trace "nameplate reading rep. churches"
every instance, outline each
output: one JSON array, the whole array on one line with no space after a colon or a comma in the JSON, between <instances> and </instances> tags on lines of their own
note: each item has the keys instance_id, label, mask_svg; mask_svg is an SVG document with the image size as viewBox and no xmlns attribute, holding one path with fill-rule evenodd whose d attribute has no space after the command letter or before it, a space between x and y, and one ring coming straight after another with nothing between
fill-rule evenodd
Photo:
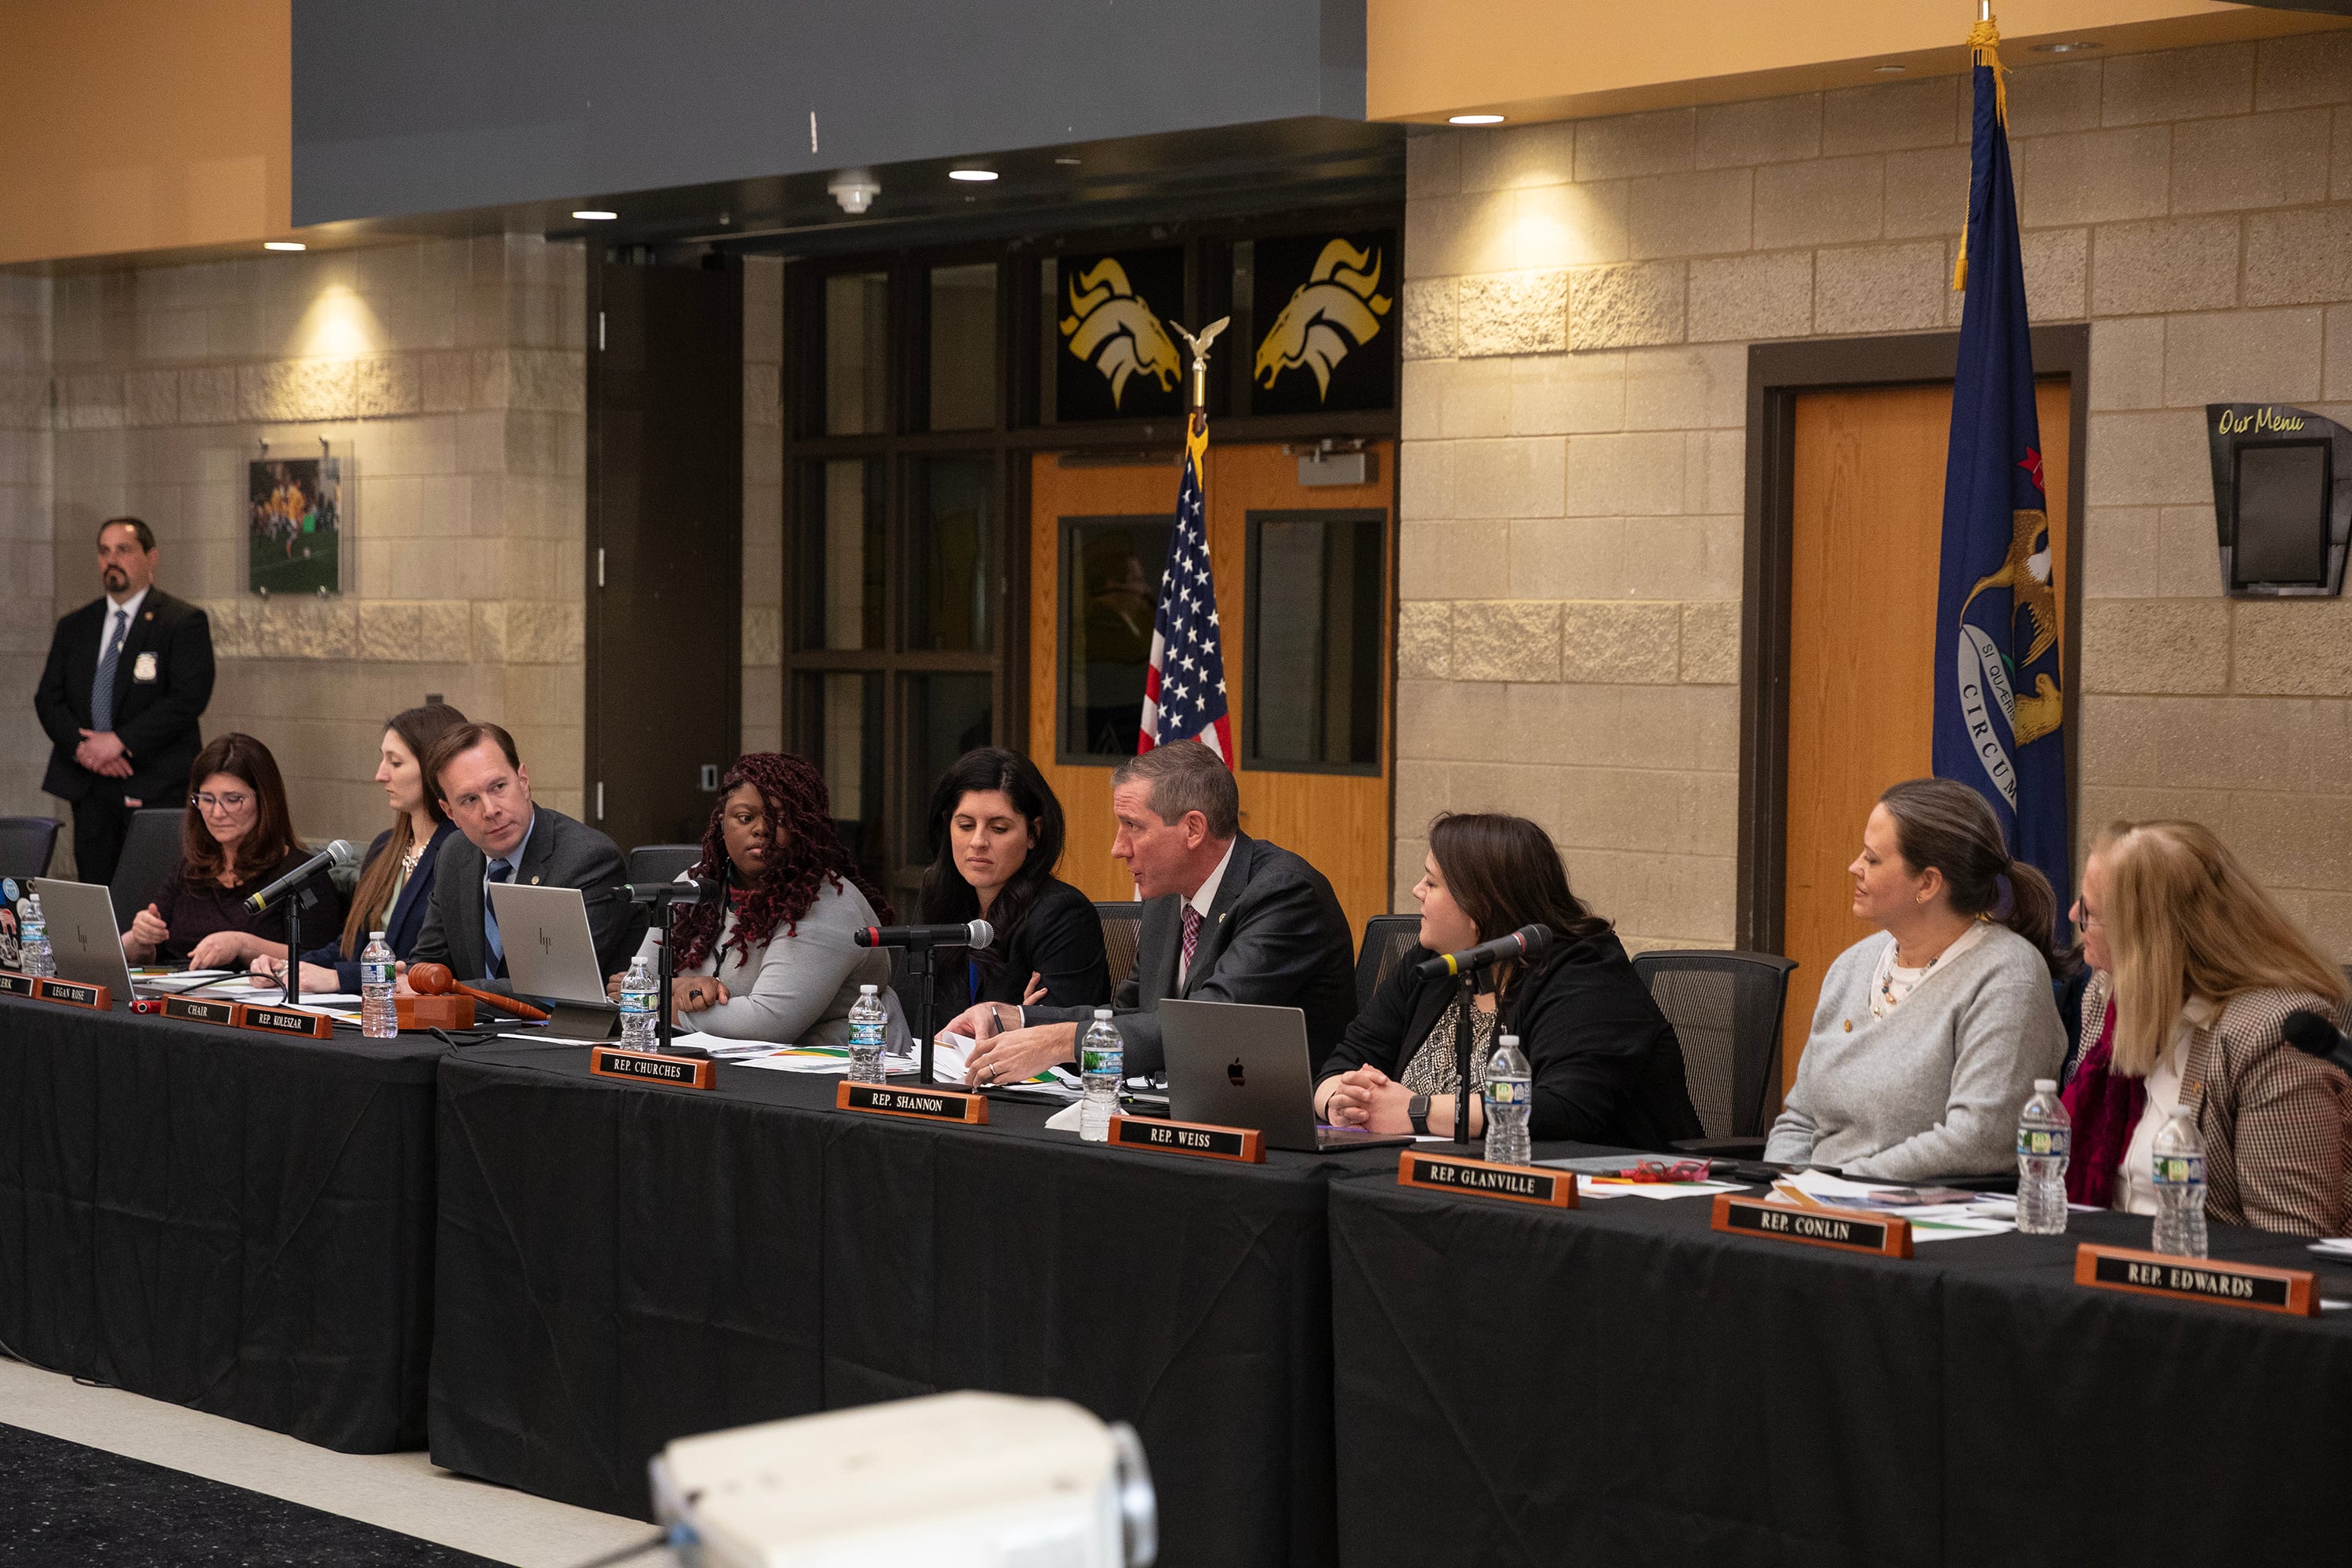
<instances>
[{"instance_id":1,"label":"nameplate reading rep. churches","mask_svg":"<svg viewBox=\"0 0 2352 1568\"><path fill-rule=\"evenodd\" d=\"M236 1007L236 1023L239 1027L264 1032L322 1039L332 1037L332 1020L325 1015L305 1010L240 1004Z\"/></svg>"},{"instance_id":2,"label":"nameplate reading rep. churches","mask_svg":"<svg viewBox=\"0 0 2352 1568\"><path fill-rule=\"evenodd\" d=\"M40 978L35 984L35 995L41 999L100 1011L110 1010L111 1005L110 991L107 986L78 983L53 978Z\"/></svg>"},{"instance_id":3,"label":"nameplate reading rep. churches","mask_svg":"<svg viewBox=\"0 0 2352 1568\"><path fill-rule=\"evenodd\" d=\"M36 987L36 977L11 972L0 971L0 994L13 995L28 998L34 997Z\"/></svg>"},{"instance_id":4,"label":"nameplate reading rep. churches","mask_svg":"<svg viewBox=\"0 0 2352 1568\"><path fill-rule=\"evenodd\" d=\"M1163 1119L1113 1116L1109 1125L1109 1141L1117 1146L1244 1163L1264 1163L1265 1154L1261 1130L1168 1121Z\"/></svg>"},{"instance_id":5,"label":"nameplate reading rep. churches","mask_svg":"<svg viewBox=\"0 0 2352 1568\"><path fill-rule=\"evenodd\" d=\"M2078 1284L2102 1289L2243 1308L2288 1315L2318 1316L2320 1308L2313 1272L2082 1244L2078 1248L2074 1279Z\"/></svg>"},{"instance_id":6,"label":"nameplate reading rep. churches","mask_svg":"<svg viewBox=\"0 0 2352 1568\"><path fill-rule=\"evenodd\" d=\"M1715 1200L1711 1227L1717 1231L1903 1258L1914 1256L1909 1223L1903 1218L1823 1207L1817 1209L1721 1193Z\"/></svg>"},{"instance_id":7,"label":"nameplate reading rep. churches","mask_svg":"<svg viewBox=\"0 0 2352 1568\"><path fill-rule=\"evenodd\" d=\"M236 1025L236 1003L173 996L163 999L161 1012L165 1018L178 1021L205 1023L230 1026Z\"/></svg>"},{"instance_id":8,"label":"nameplate reading rep. churches","mask_svg":"<svg viewBox=\"0 0 2352 1568\"><path fill-rule=\"evenodd\" d=\"M591 1074L675 1086L707 1089L715 1087L715 1065L709 1058L676 1057L633 1051L609 1047L592 1047Z\"/></svg>"},{"instance_id":9,"label":"nameplate reading rep. churches","mask_svg":"<svg viewBox=\"0 0 2352 1568\"><path fill-rule=\"evenodd\" d=\"M1575 1174L1571 1172L1496 1163L1475 1159L1431 1154L1411 1150L1401 1152L1398 1172L1399 1184L1453 1194L1465 1194L1558 1208L1579 1207Z\"/></svg>"},{"instance_id":10,"label":"nameplate reading rep. churches","mask_svg":"<svg viewBox=\"0 0 2352 1568\"><path fill-rule=\"evenodd\" d=\"M837 1086L836 1108L934 1121L977 1125L988 1123L988 1106L984 1095L930 1087L899 1087L844 1081Z\"/></svg>"}]
</instances>

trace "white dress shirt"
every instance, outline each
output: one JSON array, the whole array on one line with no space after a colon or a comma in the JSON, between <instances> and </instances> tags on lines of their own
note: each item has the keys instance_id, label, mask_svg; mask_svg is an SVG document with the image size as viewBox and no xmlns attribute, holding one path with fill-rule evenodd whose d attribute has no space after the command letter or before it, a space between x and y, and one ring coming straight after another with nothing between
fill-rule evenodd
<instances>
[{"instance_id":1,"label":"white dress shirt","mask_svg":"<svg viewBox=\"0 0 2352 1568\"><path fill-rule=\"evenodd\" d=\"M1213 871L1186 903L1201 916L1202 931L1202 940L1205 941L1212 908L1228 867L1236 839L1229 842L1227 849ZM1182 953L1180 927L1180 962L1178 986L1180 992L1189 982L1190 962Z\"/></svg>"},{"instance_id":2,"label":"white dress shirt","mask_svg":"<svg viewBox=\"0 0 2352 1568\"><path fill-rule=\"evenodd\" d=\"M150 589L144 588L118 605L110 599L102 619L98 645L99 657L102 659L107 647L112 639L118 612L128 612L122 622L127 645L128 629L136 624L141 607Z\"/></svg>"},{"instance_id":3,"label":"white dress shirt","mask_svg":"<svg viewBox=\"0 0 2352 1568\"><path fill-rule=\"evenodd\" d=\"M2159 1209L2152 1173L2153 1139L2179 1104L2188 1052L2193 1031L2211 1025L2221 1011L2208 997L2192 997L2178 1015L2169 1044L2147 1078L2145 1106L2117 1172L2111 1200L2115 1210L2152 1216Z\"/></svg>"}]
</instances>

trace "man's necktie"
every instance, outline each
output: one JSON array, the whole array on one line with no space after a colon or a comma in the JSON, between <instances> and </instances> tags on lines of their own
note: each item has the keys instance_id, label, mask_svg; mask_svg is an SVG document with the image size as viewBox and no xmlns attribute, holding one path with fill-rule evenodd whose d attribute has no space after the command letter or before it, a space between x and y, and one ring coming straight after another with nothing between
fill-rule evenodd
<instances>
[{"instance_id":1,"label":"man's necktie","mask_svg":"<svg viewBox=\"0 0 2352 1568\"><path fill-rule=\"evenodd\" d=\"M112 731L114 689L121 652L127 637L129 611L118 606L114 612L114 626L98 665L91 695L91 729L101 733Z\"/></svg>"},{"instance_id":2,"label":"man's necktie","mask_svg":"<svg viewBox=\"0 0 2352 1568\"><path fill-rule=\"evenodd\" d=\"M1192 962L1197 949L1202 919L1198 910L1187 902L1183 909L1183 940L1182 943L1184 979L1189 982Z\"/></svg>"},{"instance_id":3,"label":"man's necktie","mask_svg":"<svg viewBox=\"0 0 2352 1568\"><path fill-rule=\"evenodd\" d=\"M506 970L501 936L487 885L484 890L484 935L490 963L489 973L494 977L504 977ZM488 868L488 882L504 883L509 881L514 871L510 861L502 858L491 862Z\"/></svg>"}]
</instances>

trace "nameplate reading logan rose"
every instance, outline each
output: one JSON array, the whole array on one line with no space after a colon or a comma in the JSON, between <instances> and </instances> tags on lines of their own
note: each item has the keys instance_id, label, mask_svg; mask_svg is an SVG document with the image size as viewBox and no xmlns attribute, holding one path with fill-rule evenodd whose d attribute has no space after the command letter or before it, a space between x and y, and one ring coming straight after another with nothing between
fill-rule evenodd
<instances>
[{"instance_id":1,"label":"nameplate reading logan rose","mask_svg":"<svg viewBox=\"0 0 2352 1568\"><path fill-rule=\"evenodd\" d=\"M2316 1316L2321 1311L2313 1272L2082 1244L2078 1248L2074 1279L2078 1284L2108 1289L2219 1304L2290 1315Z\"/></svg>"},{"instance_id":2,"label":"nameplate reading logan rose","mask_svg":"<svg viewBox=\"0 0 2352 1568\"><path fill-rule=\"evenodd\" d=\"M1474 1159L1423 1153L1410 1149L1400 1153L1398 1184L1427 1190L1466 1194L1553 1207L1579 1207L1574 1173L1497 1163Z\"/></svg>"},{"instance_id":3,"label":"nameplate reading logan rose","mask_svg":"<svg viewBox=\"0 0 2352 1568\"><path fill-rule=\"evenodd\" d=\"M615 1047L599 1047L592 1048L591 1074L705 1089L715 1087L715 1065L710 1059L677 1057L632 1051Z\"/></svg>"},{"instance_id":4,"label":"nameplate reading logan rose","mask_svg":"<svg viewBox=\"0 0 2352 1568\"><path fill-rule=\"evenodd\" d=\"M36 988L35 977L11 972L0 971L0 994L8 994L29 998L34 996Z\"/></svg>"},{"instance_id":5,"label":"nameplate reading logan rose","mask_svg":"<svg viewBox=\"0 0 2352 1568\"><path fill-rule=\"evenodd\" d=\"M836 1108L929 1121L977 1125L988 1123L988 1105L984 1095L929 1087L896 1087L878 1084L842 1081L836 1088Z\"/></svg>"},{"instance_id":6,"label":"nameplate reading logan rose","mask_svg":"<svg viewBox=\"0 0 2352 1568\"><path fill-rule=\"evenodd\" d=\"M332 1037L332 1020L325 1015L300 1009L238 1003L235 1019L237 1026L257 1031L320 1039Z\"/></svg>"},{"instance_id":7,"label":"nameplate reading logan rose","mask_svg":"<svg viewBox=\"0 0 2352 1568\"><path fill-rule=\"evenodd\" d=\"M110 1010L112 1004L109 987L50 978L40 978L35 982L34 994L40 999L100 1011Z\"/></svg>"},{"instance_id":8,"label":"nameplate reading logan rose","mask_svg":"<svg viewBox=\"0 0 2352 1568\"><path fill-rule=\"evenodd\" d=\"M1902 1258L1914 1256L1909 1223L1899 1217L1824 1207L1811 1208L1720 1193L1714 1202L1712 1228L1717 1231Z\"/></svg>"},{"instance_id":9,"label":"nameplate reading logan rose","mask_svg":"<svg viewBox=\"0 0 2352 1568\"><path fill-rule=\"evenodd\" d=\"M239 1003L173 996L163 999L162 1016L168 1019L233 1026L236 1023L236 1013Z\"/></svg>"},{"instance_id":10,"label":"nameplate reading logan rose","mask_svg":"<svg viewBox=\"0 0 2352 1568\"><path fill-rule=\"evenodd\" d=\"M1114 1116L1109 1122L1109 1142L1117 1146L1244 1163L1263 1163L1265 1158L1261 1130L1177 1121L1153 1118Z\"/></svg>"}]
</instances>

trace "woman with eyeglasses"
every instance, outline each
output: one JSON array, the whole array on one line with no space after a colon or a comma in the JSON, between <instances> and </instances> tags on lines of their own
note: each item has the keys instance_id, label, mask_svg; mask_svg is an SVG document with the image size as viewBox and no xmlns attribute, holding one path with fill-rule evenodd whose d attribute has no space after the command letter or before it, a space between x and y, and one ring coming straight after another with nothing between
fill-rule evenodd
<instances>
[{"instance_id":1,"label":"woman with eyeglasses","mask_svg":"<svg viewBox=\"0 0 2352 1568\"><path fill-rule=\"evenodd\" d=\"M247 899L309 858L294 837L281 774L268 749L255 737L232 731L217 737L200 751L190 771L190 798L184 816L181 856L152 903L136 914L121 945L131 962L184 962L193 968L241 968L273 946L282 953L288 937L285 900L257 916L245 906ZM324 877L314 880L320 902L304 914L320 931L332 931L342 922L342 900Z\"/></svg>"}]
</instances>

